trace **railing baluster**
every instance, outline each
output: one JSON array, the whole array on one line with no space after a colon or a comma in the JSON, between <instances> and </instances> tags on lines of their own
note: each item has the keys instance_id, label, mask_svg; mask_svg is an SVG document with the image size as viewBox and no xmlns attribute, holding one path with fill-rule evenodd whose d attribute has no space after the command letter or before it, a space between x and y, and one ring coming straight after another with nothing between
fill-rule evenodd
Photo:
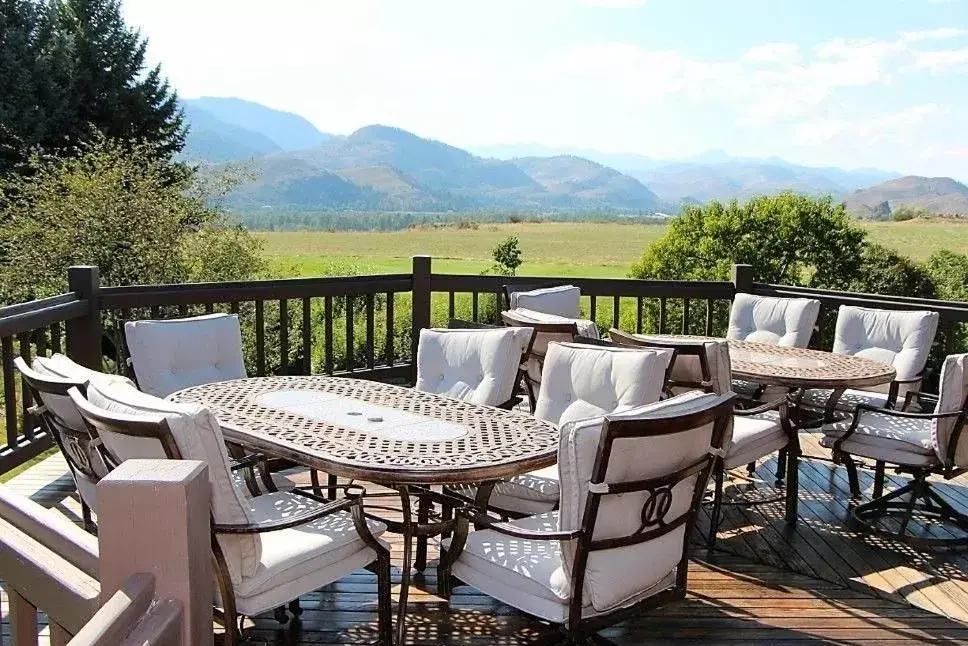
<instances>
[{"instance_id":1,"label":"railing baluster","mask_svg":"<svg viewBox=\"0 0 968 646\"><path fill-rule=\"evenodd\" d=\"M311 309L311 298L302 298L302 352L303 356L302 367L302 374L309 375L312 373L312 332Z\"/></svg>"},{"instance_id":2,"label":"railing baluster","mask_svg":"<svg viewBox=\"0 0 968 646\"><path fill-rule=\"evenodd\" d=\"M214 312L214 304L210 302L209 303L205 303L204 308L205 314L213 314Z\"/></svg>"},{"instance_id":3,"label":"railing baluster","mask_svg":"<svg viewBox=\"0 0 968 646\"><path fill-rule=\"evenodd\" d=\"M475 290L472 294L472 321L479 322L479 293Z\"/></svg>"},{"instance_id":4,"label":"railing baluster","mask_svg":"<svg viewBox=\"0 0 968 646\"><path fill-rule=\"evenodd\" d=\"M47 338L48 330L43 328L42 328L35 331L34 338L36 349L36 356L45 357L47 356L47 347L48 349Z\"/></svg>"},{"instance_id":5,"label":"railing baluster","mask_svg":"<svg viewBox=\"0 0 968 646\"><path fill-rule=\"evenodd\" d=\"M2 364L5 416L7 446L14 450L17 446L18 442L18 421L17 406L13 359L14 355L12 337L3 337L0 341L0 357Z\"/></svg>"},{"instance_id":6,"label":"railing baluster","mask_svg":"<svg viewBox=\"0 0 968 646\"><path fill-rule=\"evenodd\" d=\"M33 415L28 412L33 403L30 391L25 381L21 378L21 400L22 422L22 434L29 441L34 438L34 424ZM27 364L29 366L31 362L31 354L30 341L31 333L27 332L18 335L19 354Z\"/></svg>"},{"instance_id":7,"label":"railing baluster","mask_svg":"<svg viewBox=\"0 0 968 646\"><path fill-rule=\"evenodd\" d=\"M375 358L374 354L375 340L375 301L374 294L370 293L366 295L366 360L368 369L372 370L375 366Z\"/></svg>"},{"instance_id":8,"label":"railing baluster","mask_svg":"<svg viewBox=\"0 0 968 646\"><path fill-rule=\"evenodd\" d=\"M161 311L160 306L156 305L155 305L151 307L151 318L154 319L159 319L161 316Z\"/></svg>"},{"instance_id":9,"label":"railing baluster","mask_svg":"<svg viewBox=\"0 0 968 646\"><path fill-rule=\"evenodd\" d=\"M667 313L666 308L667 303L666 301L666 297L661 297L659 300L659 327L658 334L665 334Z\"/></svg>"},{"instance_id":10,"label":"railing baluster","mask_svg":"<svg viewBox=\"0 0 968 646\"><path fill-rule=\"evenodd\" d=\"M637 297L637 305L636 328L636 333L642 333L643 329L643 297Z\"/></svg>"},{"instance_id":11,"label":"railing baluster","mask_svg":"<svg viewBox=\"0 0 968 646\"><path fill-rule=\"evenodd\" d=\"M706 336L712 336L713 320L713 300L708 298L705 301L705 330L704 332Z\"/></svg>"},{"instance_id":12,"label":"railing baluster","mask_svg":"<svg viewBox=\"0 0 968 646\"><path fill-rule=\"evenodd\" d=\"M618 329L620 326L620 311L621 301L620 296L613 296L612 327Z\"/></svg>"},{"instance_id":13,"label":"railing baluster","mask_svg":"<svg viewBox=\"0 0 968 646\"><path fill-rule=\"evenodd\" d=\"M230 313L237 315L239 314L240 309L240 305L238 301L233 301L230 305Z\"/></svg>"},{"instance_id":14,"label":"railing baluster","mask_svg":"<svg viewBox=\"0 0 968 646\"><path fill-rule=\"evenodd\" d=\"M592 321L596 321L597 309L597 303L595 295L590 295L590 318Z\"/></svg>"},{"instance_id":15,"label":"railing baluster","mask_svg":"<svg viewBox=\"0 0 968 646\"><path fill-rule=\"evenodd\" d=\"M324 372L327 374L332 374L334 370L333 361L333 311L332 296L325 296L324 301Z\"/></svg>"},{"instance_id":16,"label":"railing baluster","mask_svg":"<svg viewBox=\"0 0 968 646\"><path fill-rule=\"evenodd\" d=\"M123 308L121 311L121 320L118 321L117 329L116 366L115 366L117 374L131 377L132 370L127 361L129 354L126 345L126 340L124 330L124 326L127 321L131 319L131 312L130 308Z\"/></svg>"},{"instance_id":17,"label":"railing baluster","mask_svg":"<svg viewBox=\"0 0 968 646\"><path fill-rule=\"evenodd\" d=\"M264 301L258 299L255 303L255 324L257 376L266 376L264 315Z\"/></svg>"},{"instance_id":18,"label":"railing baluster","mask_svg":"<svg viewBox=\"0 0 968 646\"><path fill-rule=\"evenodd\" d=\"M388 292L386 295L386 327L385 350L386 358L385 363L389 366L393 366L395 361L394 335L395 328L394 323L394 304L395 292Z\"/></svg>"},{"instance_id":19,"label":"railing baluster","mask_svg":"<svg viewBox=\"0 0 968 646\"><path fill-rule=\"evenodd\" d=\"M52 353L62 353L62 338L61 323L55 323L50 326L51 340L51 345L50 349Z\"/></svg>"},{"instance_id":20,"label":"railing baluster","mask_svg":"<svg viewBox=\"0 0 968 646\"><path fill-rule=\"evenodd\" d=\"M455 313L455 291L448 291L448 318L452 319L456 318Z\"/></svg>"},{"instance_id":21,"label":"railing baluster","mask_svg":"<svg viewBox=\"0 0 968 646\"><path fill-rule=\"evenodd\" d=\"M180 305L178 305L178 310L179 316L184 317L188 316L188 306L184 304Z\"/></svg>"},{"instance_id":22,"label":"railing baluster","mask_svg":"<svg viewBox=\"0 0 968 646\"><path fill-rule=\"evenodd\" d=\"M354 296L348 295L344 297L345 305L345 351L346 369L350 371L355 370L354 345L354 327L355 323L354 316Z\"/></svg>"},{"instance_id":23,"label":"railing baluster","mask_svg":"<svg viewBox=\"0 0 968 646\"><path fill-rule=\"evenodd\" d=\"M689 324L690 302L690 298L683 298L683 304L682 319L681 332L684 336L689 334Z\"/></svg>"},{"instance_id":24,"label":"railing baluster","mask_svg":"<svg viewBox=\"0 0 968 646\"><path fill-rule=\"evenodd\" d=\"M279 304L279 374L288 374L289 358L289 324L288 299L280 299Z\"/></svg>"}]
</instances>

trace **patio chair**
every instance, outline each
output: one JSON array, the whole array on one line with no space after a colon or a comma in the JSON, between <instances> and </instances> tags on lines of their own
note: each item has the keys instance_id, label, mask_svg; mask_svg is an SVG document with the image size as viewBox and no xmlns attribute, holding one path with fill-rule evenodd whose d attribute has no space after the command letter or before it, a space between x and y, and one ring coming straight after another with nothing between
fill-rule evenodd
<instances>
[{"instance_id":1,"label":"patio chair","mask_svg":"<svg viewBox=\"0 0 968 646\"><path fill-rule=\"evenodd\" d=\"M96 436L92 436L67 393L72 388L77 388L83 393L90 381L95 380L104 383L117 382L132 383L124 377L100 373L86 368L74 362L64 355L56 354L51 357L35 357L30 368L22 357L15 357L14 362L34 403L29 411L37 419L42 430L54 440L67 463L80 500L84 529L94 534L96 527L91 513L97 514L97 482L109 472L96 448Z\"/></svg>"},{"instance_id":2,"label":"patio chair","mask_svg":"<svg viewBox=\"0 0 968 646\"><path fill-rule=\"evenodd\" d=\"M784 396L771 402L761 403L751 408L737 408L734 413L724 455L714 472L714 494L707 545L711 549L715 544L723 502L725 473L744 465L750 475L754 474L757 461L775 453L779 453L776 477L776 485L782 485L785 471L785 519L788 524L796 523L798 502L800 446L797 433L788 419L788 399ZM730 392L732 382L728 344L724 341L663 340L659 338L625 334L613 328L609 337L619 342L633 343L646 347L662 347L676 350L674 362L670 370L669 389L673 395L695 388L711 393L722 394ZM760 504L772 501L758 500L749 502L737 501L729 504Z\"/></svg>"},{"instance_id":3,"label":"patio chair","mask_svg":"<svg viewBox=\"0 0 968 646\"><path fill-rule=\"evenodd\" d=\"M534 338L534 329L529 327L506 327L489 329L424 329L420 331L417 359L416 390L445 395L474 403L509 409L521 401L516 392L522 359L529 351Z\"/></svg>"},{"instance_id":4,"label":"patio chair","mask_svg":"<svg viewBox=\"0 0 968 646\"><path fill-rule=\"evenodd\" d=\"M765 297L744 293L736 293L732 302L726 338L730 340L738 340L801 348L808 347L815 328L820 309L820 302L814 299ZM769 387L743 380L733 380L733 390L746 398L772 400L787 393L789 389Z\"/></svg>"},{"instance_id":5,"label":"patio chair","mask_svg":"<svg viewBox=\"0 0 968 646\"><path fill-rule=\"evenodd\" d=\"M530 289L524 287L505 285L504 289L508 310L523 309L575 319L581 318L580 307L581 292L579 288L571 285L567 285Z\"/></svg>"},{"instance_id":6,"label":"patio chair","mask_svg":"<svg viewBox=\"0 0 968 646\"><path fill-rule=\"evenodd\" d=\"M900 397L902 402L908 391L919 391L924 369L938 328L939 314L932 311L906 311L873 309L842 305L839 309L833 346L834 353L856 356L879 361L892 365L896 371L896 378L889 384L863 389L848 389L835 401L830 401L833 391L819 389L805 390L799 404L831 413L838 411L850 414L858 404L883 408L893 408Z\"/></svg>"},{"instance_id":7,"label":"patio chair","mask_svg":"<svg viewBox=\"0 0 968 646\"><path fill-rule=\"evenodd\" d=\"M900 411L862 403L857 406L851 420L840 422L824 429L822 443L847 461L852 491L860 493L852 457L857 456L897 465L898 471L910 474L913 481L885 495L883 491L883 480L876 479L872 500L852 508L852 519L871 532L891 537L916 546L945 546L968 545L968 516L957 510L936 492L927 478L933 474L948 480L968 472L968 435L965 430L968 413L968 354L949 355L942 366L938 397L909 390ZM954 525L962 534L943 539L937 529L933 530L934 537L919 536L909 531L915 516ZM906 410L916 397L936 403L932 413L914 413ZM893 529L884 528L888 520L896 523Z\"/></svg>"},{"instance_id":8,"label":"patio chair","mask_svg":"<svg viewBox=\"0 0 968 646\"><path fill-rule=\"evenodd\" d=\"M131 458L200 460L207 464L212 491L212 545L217 584L216 606L221 606L227 644L236 644L239 638L239 616L254 616L273 609L279 622L287 621L284 605L289 601L291 611L298 612L298 598L366 566L378 575L379 634L381 644L391 644L389 548L378 538L387 527L364 517L361 488L354 485L345 486L346 497L328 502L299 491L273 492L256 497L232 478L230 464L218 419L204 406L168 402L123 384L89 385L86 398L75 388L69 394L86 422L98 433L106 462L112 467Z\"/></svg>"},{"instance_id":9,"label":"patio chair","mask_svg":"<svg viewBox=\"0 0 968 646\"><path fill-rule=\"evenodd\" d=\"M539 393L534 416L560 427L569 422L611 413L658 401L662 392L666 371L673 354L667 350L645 351L624 348L592 346L573 343L551 343L544 365L544 386ZM557 508L559 500L558 467L552 466L496 483L489 497L487 507L508 517L518 517L547 512ZM465 485L453 489L467 500L475 500L477 488Z\"/></svg>"},{"instance_id":10,"label":"patio chair","mask_svg":"<svg viewBox=\"0 0 968 646\"><path fill-rule=\"evenodd\" d=\"M570 643L582 643L596 631L664 603L684 598L687 589L688 545L708 478L723 447L733 394L721 396L694 392L653 404L595 418L567 422L562 426L559 453L561 510L500 523L468 506L460 510L454 538L445 541L438 581L445 597L450 593L452 577L535 617L560 625Z\"/></svg>"},{"instance_id":11,"label":"patio chair","mask_svg":"<svg viewBox=\"0 0 968 646\"><path fill-rule=\"evenodd\" d=\"M246 378L247 374L243 358L241 330L238 316L233 314L209 314L200 316L175 319L130 321L125 324L125 336L132 367L140 390L158 397L165 397L182 389L214 382ZM256 495L264 488L270 491L293 488L293 483L280 474L271 472L267 461L248 455L242 447L231 443L228 450L233 459L249 461L251 466L237 477L245 477L252 494ZM310 471L312 483L317 494L321 493L318 472ZM336 478L331 476L327 485L330 492L336 485Z\"/></svg>"}]
</instances>

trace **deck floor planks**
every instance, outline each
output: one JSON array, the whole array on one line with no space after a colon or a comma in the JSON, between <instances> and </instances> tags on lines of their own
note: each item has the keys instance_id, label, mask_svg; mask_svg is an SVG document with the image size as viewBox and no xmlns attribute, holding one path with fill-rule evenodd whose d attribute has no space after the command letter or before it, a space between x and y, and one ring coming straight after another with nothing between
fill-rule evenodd
<instances>
[{"instance_id":1,"label":"deck floor planks","mask_svg":"<svg viewBox=\"0 0 968 646\"><path fill-rule=\"evenodd\" d=\"M838 643L913 642L963 643L968 640L968 625L950 620L946 615L968 621L968 561L963 554L918 552L890 541L872 540L845 526L849 503L844 469L806 458L801 467L800 521L794 531L785 528L782 501L749 507L725 506L716 550L709 554L698 534L693 544L688 598L600 633L618 646L654 643L813 643L823 641ZM431 567L410 592L408 638L412 644L543 644L553 633L547 626L467 586L457 586L449 602L436 596L435 573ZM376 577L361 571L301 599L304 612L299 622L282 627L270 617L257 617L245 636L254 644L362 644L374 641ZM63 460L56 455L19 475L7 485L79 521L79 510ZM968 477L941 488L949 499L968 508ZM763 494L771 494L775 458L761 464L757 472ZM814 436L803 435L806 453L824 455ZM6 593L1 594L4 642L8 639ZM708 526L708 509L704 509L698 524L703 533ZM871 488L871 473L862 470L862 486ZM393 537L395 565L399 566L399 538ZM904 477L890 476L890 486L904 483Z\"/></svg>"}]
</instances>

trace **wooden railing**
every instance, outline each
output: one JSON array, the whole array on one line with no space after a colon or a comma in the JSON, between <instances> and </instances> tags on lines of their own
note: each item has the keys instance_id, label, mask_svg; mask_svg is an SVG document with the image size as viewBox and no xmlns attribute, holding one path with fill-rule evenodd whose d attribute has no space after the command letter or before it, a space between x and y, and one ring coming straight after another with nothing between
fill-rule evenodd
<instances>
[{"instance_id":1,"label":"wooden railing","mask_svg":"<svg viewBox=\"0 0 968 646\"><path fill-rule=\"evenodd\" d=\"M202 462L129 460L99 482L99 537L95 538L59 514L0 488L0 575L9 600L10 641L15 646L37 646L42 627L38 621L38 610L46 614L50 645L95 646L183 646L211 643L213 590L210 544L209 485L206 466Z\"/></svg>"},{"instance_id":2,"label":"wooden railing","mask_svg":"<svg viewBox=\"0 0 968 646\"><path fill-rule=\"evenodd\" d=\"M171 318L215 312L238 313L242 326L248 374L339 374L401 383L414 380L416 343L421 328L446 325L450 317L496 323L505 304L504 286L537 287L568 283L581 288L583 315L595 320L602 330L615 326L625 331L725 335L730 304L736 292L818 298L825 309L814 342L818 347L830 348L836 307L843 303L897 309L928 308L941 312L942 329L930 365L938 365L941 355L964 346L968 304L754 283L749 266L736 265L731 281L712 282L615 279L514 277L433 273L430 257L417 256L408 274L169 285L102 287L95 267L72 267L69 271L70 293L43 300L0 308L0 345L4 410L5 444L0 452L0 474L52 446L27 413L31 402L13 368L13 358L65 350L73 359L92 368L130 374L123 331L125 321L152 318Z\"/></svg>"}]
</instances>

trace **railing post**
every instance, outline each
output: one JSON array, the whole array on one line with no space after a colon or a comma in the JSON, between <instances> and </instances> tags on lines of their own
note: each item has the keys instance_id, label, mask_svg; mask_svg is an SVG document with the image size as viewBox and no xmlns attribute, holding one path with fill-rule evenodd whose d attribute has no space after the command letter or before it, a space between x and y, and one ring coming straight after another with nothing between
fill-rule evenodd
<instances>
[{"instance_id":1,"label":"railing post","mask_svg":"<svg viewBox=\"0 0 968 646\"><path fill-rule=\"evenodd\" d=\"M183 606L182 644L211 644L213 637L213 581L210 512L210 487L205 463L197 461L165 460L127 460L98 483L98 531L100 562L101 602L106 602L137 573L149 573L154 576L156 597L178 600Z\"/></svg>"},{"instance_id":2,"label":"railing post","mask_svg":"<svg viewBox=\"0 0 968 646\"><path fill-rule=\"evenodd\" d=\"M735 292L752 293L754 278L752 266L747 264L733 264L731 280L734 286Z\"/></svg>"},{"instance_id":3,"label":"railing post","mask_svg":"<svg viewBox=\"0 0 968 646\"><path fill-rule=\"evenodd\" d=\"M102 367L101 339L102 335L102 328L99 303L99 272L97 266L73 266L68 268L68 280L69 290L74 292L82 299L87 300L88 310L86 315L66 322L66 335L67 355L74 361L91 369L100 371Z\"/></svg>"},{"instance_id":4,"label":"railing post","mask_svg":"<svg viewBox=\"0 0 968 646\"><path fill-rule=\"evenodd\" d=\"M432 262L430 256L417 255L412 257L412 309L411 378L414 383L416 382L417 361L417 353L420 330L431 327L431 284Z\"/></svg>"}]
</instances>

